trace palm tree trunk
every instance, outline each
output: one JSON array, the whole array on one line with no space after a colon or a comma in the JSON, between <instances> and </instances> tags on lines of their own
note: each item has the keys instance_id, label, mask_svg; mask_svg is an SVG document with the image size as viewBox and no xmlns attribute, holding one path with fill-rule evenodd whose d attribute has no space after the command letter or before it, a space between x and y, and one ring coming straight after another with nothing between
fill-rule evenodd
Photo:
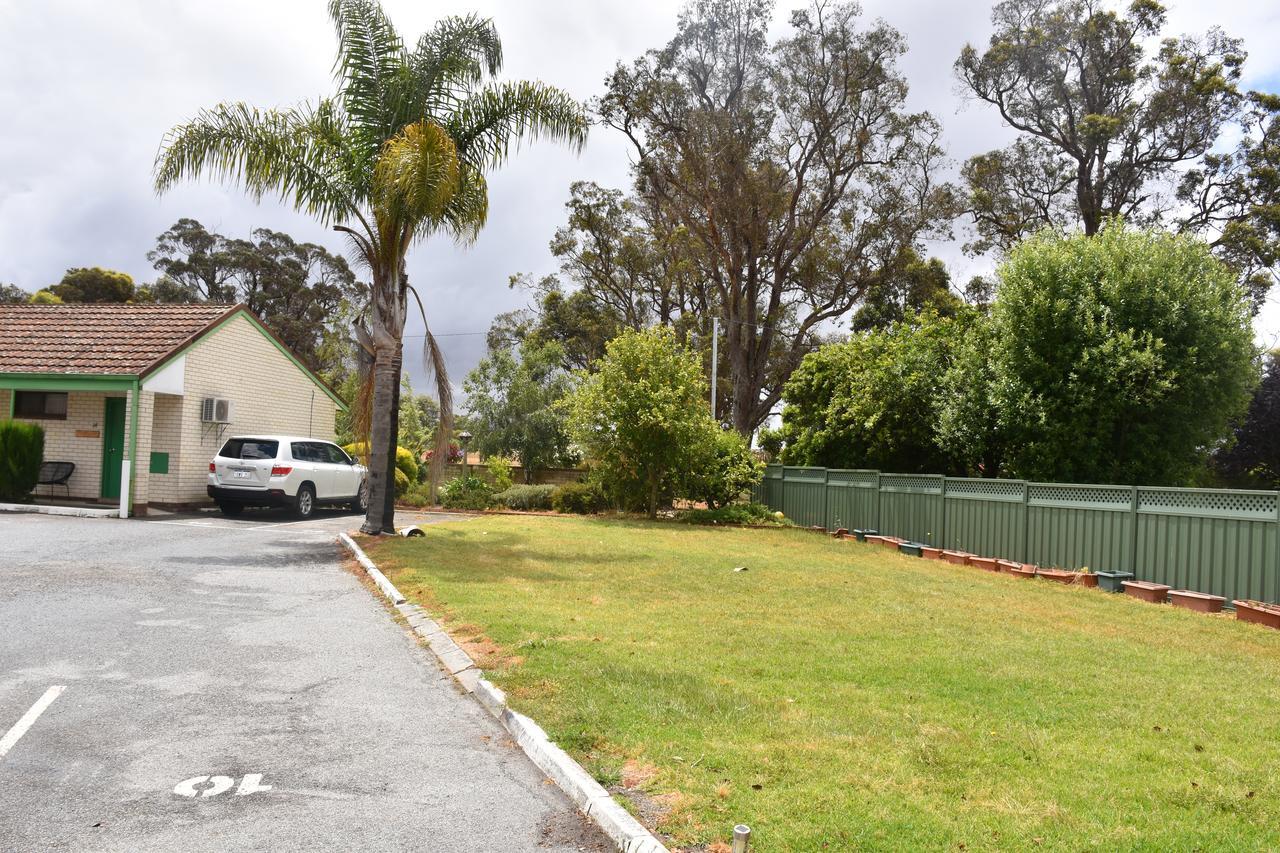
<instances>
[{"instance_id":1,"label":"palm tree trunk","mask_svg":"<svg viewBox=\"0 0 1280 853\"><path fill-rule=\"evenodd\" d=\"M389 431L391 439L388 443L388 451L386 459L386 478L387 486L384 504L383 532L394 533L395 497L395 476L397 465L399 408L402 385L402 346L398 346L394 359L394 389L390 413L390 424Z\"/></svg>"},{"instance_id":2,"label":"palm tree trunk","mask_svg":"<svg viewBox=\"0 0 1280 853\"><path fill-rule=\"evenodd\" d=\"M399 382L398 356L399 344L393 341L387 342L382 334L375 338L375 359L373 369L373 395L370 430L369 465L369 503L365 521L361 528L362 532L375 535L385 532L389 519L387 512L388 494L394 499L394 463L388 471L387 463L389 447L393 464L395 443L392 434L392 405Z\"/></svg>"}]
</instances>

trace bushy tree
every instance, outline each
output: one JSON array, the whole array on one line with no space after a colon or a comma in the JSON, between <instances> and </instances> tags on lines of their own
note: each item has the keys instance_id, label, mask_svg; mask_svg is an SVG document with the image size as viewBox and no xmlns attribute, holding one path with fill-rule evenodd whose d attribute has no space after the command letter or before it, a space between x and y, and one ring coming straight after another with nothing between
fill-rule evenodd
<instances>
[{"instance_id":1,"label":"bushy tree","mask_svg":"<svg viewBox=\"0 0 1280 853\"><path fill-rule=\"evenodd\" d=\"M869 286L852 321L852 329L856 332L887 327L899 321L908 320L925 311L944 316L951 316L960 311L964 303L950 288L950 276L944 263L936 258L926 260L913 250L908 250L908 258L887 266L883 277Z\"/></svg>"},{"instance_id":2,"label":"bushy tree","mask_svg":"<svg viewBox=\"0 0 1280 853\"><path fill-rule=\"evenodd\" d=\"M1280 489L1280 351L1273 351L1268 357L1265 371L1242 422L1236 427L1232 444L1215 455L1214 463L1215 473L1226 485L1239 488Z\"/></svg>"},{"instance_id":3,"label":"bushy tree","mask_svg":"<svg viewBox=\"0 0 1280 853\"><path fill-rule=\"evenodd\" d=\"M134 280L126 273L95 267L68 269L60 282L48 288L49 292L56 296L64 303L126 303L134 300L135 294Z\"/></svg>"},{"instance_id":4,"label":"bushy tree","mask_svg":"<svg viewBox=\"0 0 1280 853\"><path fill-rule=\"evenodd\" d=\"M527 342L518 349L501 349L491 352L468 376L464 385L469 407L468 424L475 436L474 447L486 456L519 456L528 483L535 471L563 464L574 464L577 460L571 450L565 411L559 404L573 388L572 376L563 369L563 349L557 344Z\"/></svg>"},{"instance_id":5,"label":"bushy tree","mask_svg":"<svg viewBox=\"0 0 1280 853\"><path fill-rule=\"evenodd\" d=\"M30 301L32 294L16 285L5 283L0 283L0 304L9 304L26 303Z\"/></svg>"},{"instance_id":6,"label":"bushy tree","mask_svg":"<svg viewBox=\"0 0 1280 853\"><path fill-rule=\"evenodd\" d=\"M625 505L644 506L653 518L662 499L688 497L696 490L701 498L712 494L717 500L731 485L708 489L710 480L719 476L727 483L736 476L723 462L738 465L736 453L730 448L721 456L721 427L710 417L706 386L698 354L679 343L670 327L655 327L649 330L624 332L610 343L596 373L588 376L568 400L571 433L595 466L602 483Z\"/></svg>"},{"instance_id":7,"label":"bushy tree","mask_svg":"<svg viewBox=\"0 0 1280 853\"><path fill-rule=\"evenodd\" d=\"M806 356L787 385L782 431L785 447L781 456L787 464L828 466L838 468L869 468L908 473L940 473L952 471L960 464L956 454L936 442L936 430L943 401L940 381L949 366L956 338L973 318L948 318L926 313L911 321L897 323L887 328L860 333L841 343L828 344Z\"/></svg>"},{"instance_id":8,"label":"bushy tree","mask_svg":"<svg viewBox=\"0 0 1280 853\"><path fill-rule=\"evenodd\" d=\"M13 502L25 500L36 487L44 449L45 434L42 426L18 420L0 420L0 501Z\"/></svg>"},{"instance_id":9,"label":"bushy tree","mask_svg":"<svg viewBox=\"0 0 1280 853\"><path fill-rule=\"evenodd\" d=\"M689 473L686 488L687 498L706 503L709 508L714 509L730 504L746 495L762 476L763 464L752 453L747 439L734 430L722 428L716 431L706 430L697 461Z\"/></svg>"},{"instance_id":10,"label":"bushy tree","mask_svg":"<svg viewBox=\"0 0 1280 853\"><path fill-rule=\"evenodd\" d=\"M1183 485L1203 469L1206 453L1220 441L1247 406L1257 376L1248 295L1202 240L1153 230L1133 230L1113 221L1095 237L1043 233L1019 245L1000 268L987 357L994 375L990 397L1008 441L1006 467L1015 476L1044 480Z\"/></svg>"}]
</instances>

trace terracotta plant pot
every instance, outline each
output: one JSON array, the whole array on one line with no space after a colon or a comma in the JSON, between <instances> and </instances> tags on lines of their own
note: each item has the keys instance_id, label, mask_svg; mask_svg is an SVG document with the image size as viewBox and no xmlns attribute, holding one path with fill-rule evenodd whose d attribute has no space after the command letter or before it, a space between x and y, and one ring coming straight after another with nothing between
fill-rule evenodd
<instances>
[{"instance_id":1,"label":"terracotta plant pot","mask_svg":"<svg viewBox=\"0 0 1280 853\"><path fill-rule=\"evenodd\" d=\"M918 557L922 556L923 546L917 543L903 542L898 545L898 551L903 554Z\"/></svg>"},{"instance_id":2,"label":"terracotta plant pot","mask_svg":"<svg viewBox=\"0 0 1280 853\"><path fill-rule=\"evenodd\" d=\"M849 532L846 528L840 528L832 533L833 538L842 539L848 536Z\"/></svg>"},{"instance_id":3,"label":"terracotta plant pot","mask_svg":"<svg viewBox=\"0 0 1280 853\"><path fill-rule=\"evenodd\" d=\"M1098 588L1098 574L1090 572L1075 572L1075 583L1088 588Z\"/></svg>"},{"instance_id":4,"label":"terracotta plant pot","mask_svg":"<svg viewBox=\"0 0 1280 853\"><path fill-rule=\"evenodd\" d=\"M874 529L855 529L852 531L856 541L865 542L868 536L878 535L878 531Z\"/></svg>"},{"instance_id":5,"label":"terracotta plant pot","mask_svg":"<svg viewBox=\"0 0 1280 853\"><path fill-rule=\"evenodd\" d=\"M867 533L859 540L871 544L879 545L885 537L872 533Z\"/></svg>"},{"instance_id":6,"label":"terracotta plant pot","mask_svg":"<svg viewBox=\"0 0 1280 853\"><path fill-rule=\"evenodd\" d=\"M1037 576L1053 581L1065 584L1070 584L1074 582L1076 578L1076 572L1054 569L1042 569L1037 572Z\"/></svg>"},{"instance_id":7,"label":"terracotta plant pot","mask_svg":"<svg viewBox=\"0 0 1280 853\"><path fill-rule=\"evenodd\" d=\"M999 571L996 558L980 557L974 556L969 558L969 565L988 571L995 572Z\"/></svg>"},{"instance_id":8,"label":"terracotta plant pot","mask_svg":"<svg viewBox=\"0 0 1280 853\"><path fill-rule=\"evenodd\" d=\"M1122 584L1124 581L1131 580L1135 577L1133 573L1129 572L1106 572L1100 571L1095 573L1098 578L1097 584L1100 589L1109 592L1118 593L1123 591Z\"/></svg>"},{"instance_id":9,"label":"terracotta plant pot","mask_svg":"<svg viewBox=\"0 0 1280 853\"><path fill-rule=\"evenodd\" d=\"M1123 581L1122 585L1126 593L1131 596L1147 602L1160 604L1165 602L1167 595L1171 588L1167 585L1134 580L1136 581Z\"/></svg>"},{"instance_id":10,"label":"terracotta plant pot","mask_svg":"<svg viewBox=\"0 0 1280 853\"><path fill-rule=\"evenodd\" d=\"M1026 579L1035 578L1039 570L1035 566L1028 564L1019 564L1007 571L1012 575Z\"/></svg>"},{"instance_id":11,"label":"terracotta plant pot","mask_svg":"<svg viewBox=\"0 0 1280 853\"><path fill-rule=\"evenodd\" d=\"M1280 606L1251 600L1234 600L1233 604L1235 608L1237 620L1258 624L1273 628L1280 629Z\"/></svg>"},{"instance_id":12,"label":"terracotta plant pot","mask_svg":"<svg viewBox=\"0 0 1280 853\"><path fill-rule=\"evenodd\" d=\"M951 564L960 565L967 565L972 555L966 552L949 550L942 550L942 559Z\"/></svg>"},{"instance_id":13,"label":"terracotta plant pot","mask_svg":"<svg viewBox=\"0 0 1280 853\"><path fill-rule=\"evenodd\" d=\"M1186 590L1170 590L1169 599L1173 605L1201 613L1217 613L1221 611L1225 603L1225 597L1207 594Z\"/></svg>"},{"instance_id":14,"label":"terracotta plant pot","mask_svg":"<svg viewBox=\"0 0 1280 853\"><path fill-rule=\"evenodd\" d=\"M1015 568L1020 568L1022 564L1015 561L1001 559L996 560L997 570L1003 573L1012 573Z\"/></svg>"},{"instance_id":15,"label":"terracotta plant pot","mask_svg":"<svg viewBox=\"0 0 1280 853\"><path fill-rule=\"evenodd\" d=\"M943 553L942 549L928 546L922 546L921 550L922 552L921 556L926 559L932 559L939 560L943 559Z\"/></svg>"}]
</instances>

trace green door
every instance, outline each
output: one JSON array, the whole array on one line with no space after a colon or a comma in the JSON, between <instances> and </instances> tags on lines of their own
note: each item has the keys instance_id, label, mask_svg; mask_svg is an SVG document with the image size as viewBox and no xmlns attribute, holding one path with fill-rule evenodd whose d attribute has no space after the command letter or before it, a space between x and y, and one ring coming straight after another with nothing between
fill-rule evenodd
<instances>
[{"instance_id":1,"label":"green door","mask_svg":"<svg viewBox=\"0 0 1280 853\"><path fill-rule=\"evenodd\" d=\"M101 498L116 499L120 497L121 475L121 467L123 459L125 428L125 398L117 397L106 397L105 401L103 427L103 445L101 487Z\"/></svg>"}]
</instances>

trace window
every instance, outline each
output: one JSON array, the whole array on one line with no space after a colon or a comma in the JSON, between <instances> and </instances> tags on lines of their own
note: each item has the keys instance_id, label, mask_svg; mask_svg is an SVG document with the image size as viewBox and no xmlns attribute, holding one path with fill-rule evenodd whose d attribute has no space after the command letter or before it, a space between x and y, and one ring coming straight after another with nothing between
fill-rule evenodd
<instances>
[{"instance_id":1,"label":"window","mask_svg":"<svg viewBox=\"0 0 1280 853\"><path fill-rule=\"evenodd\" d=\"M219 452L221 457L236 459L276 459L279 443L273 440L268 440L248 438L234 438L228 440Z\"/></svg>"},{"instance_id":2,"label":"window","mask_svg":"<svg viewBox=\"0 0 1280 853\"><path fill-rule=\"evenodd\" d=\"M33 419L48 419L65 420L67 416L67 409L68 393L62 392L16 391L16 398L14 404L14 417Z\"/></svg>"},{"instance_id":3,"label":"window","mask_svg":"<svg viewBox=\"0 0 1280 853\"><path fill-rule=\"evenodd\" d=\"M323 444L319 445L328 453L329 461L335 464L351 466L352 461L343 450L335 445L329 444Z\"/></svg>"}]
</instances>

